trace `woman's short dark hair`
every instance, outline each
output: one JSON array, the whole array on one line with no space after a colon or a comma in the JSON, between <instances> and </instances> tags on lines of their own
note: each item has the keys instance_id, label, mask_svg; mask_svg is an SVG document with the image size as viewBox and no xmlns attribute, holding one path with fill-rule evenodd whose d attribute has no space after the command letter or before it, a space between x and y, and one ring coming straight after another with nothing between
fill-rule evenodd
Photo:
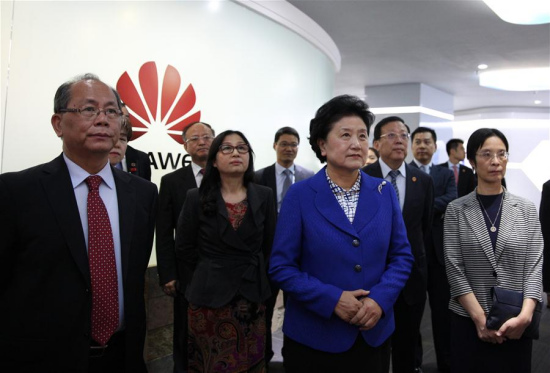
<instances>
[{"instance_id":1,"label":"woman's short dark hair","mask_svg":"<svg viewBox=\"0 0 550 373\"><path fill-rule=\"evenodd\" d=\"M243 176L243 183L245 186L254 181L254 161L253 163L254 154L253 150L248 140L242 132L234 130L227 130L215 137L210 147L204 174L199 191L203 211L207 216L215 213L217 209L216 204L216 197L217 191L221 186L221 179L219 171L214 165L219 149L226 137L234 134L240 136L244 142L249 146L249 162L248 167Z\"/></svg>"},{"instance_id":2,"label":"woman's short dark hair","mask_svg":"<svg viewBox=\"0 0 550 373\"><path fill-rule=\"evenodd\" d=\"M368 133L375 118L374 114L370 111L366 102L355 96L347 95L341 95L334 98L327 102L318 109L314 118L310 122L310 133L309 142L318 159L323 163L326 162L326 157L321 154L321 150L318 144L318 139L326 140L328 134L332 129L334 124L344 117L356 116L362 119L365 124Z\"/></svg>"},{"instance_id":3,"label":"woman's short dark hair","mask_svg":"<svg viewBox=\"0 0 550 373\"><path fill-rule=\"evenodd\" d=\"M491 128L481 128L472 133L468 140L467 145L467 157L469 161L475 165L476 153L483 145L488 138L496 136L504 143L507 153L509 149L509 145L507 140L505 136L502 132L497 129Z\"/></svg>"}]
</instances>

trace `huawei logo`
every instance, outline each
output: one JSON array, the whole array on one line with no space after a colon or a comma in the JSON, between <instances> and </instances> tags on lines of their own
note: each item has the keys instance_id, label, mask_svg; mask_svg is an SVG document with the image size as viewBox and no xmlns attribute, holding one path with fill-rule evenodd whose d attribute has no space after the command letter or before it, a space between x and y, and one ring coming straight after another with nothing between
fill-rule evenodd
<instances>
[{"instance_id":1,"label":"huawei logo","mask_svg":"<svg viewBox=\"0 0 550 373\"><path fill-rule=\"evenodd\" d=\"M182 94L178 97L181 85L180 73L172 66L168 65L164 73L164 77L160 80L155 62L147 62L140 67L139 74L139 82L134 83L127 72L124 72L118 81L116 87L123 101L129 110L133 133L132 140L139 138L147 132L154 126L163 126L170 137L179 143L183 144L181 133L186 126L200 119L200 111L191 112L196 102L196 95L193 87L190 83Z\"/></svg>"}]
</instances>

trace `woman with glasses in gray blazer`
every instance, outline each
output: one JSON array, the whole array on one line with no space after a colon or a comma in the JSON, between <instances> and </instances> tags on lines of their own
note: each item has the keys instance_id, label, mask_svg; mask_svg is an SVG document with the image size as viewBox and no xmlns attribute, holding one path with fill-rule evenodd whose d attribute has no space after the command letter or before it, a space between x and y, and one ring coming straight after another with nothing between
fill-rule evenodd
<instances>
[{"instance_id":1,"label":"woman with glasses in gray blazer","mask_svg":"<svg viewBox=\"0 0 550 373\"><path fill-rule=\"evenodd\" d=\"M450 308L452 312L451 327L451 372L531 372L532 339L524 338L523 333L530 324L537 301L542 303L542 263L543 241L536 209L533 203L510 193L500 184L505 175L508 158L508 142L503 133L496 129L482 128L473 133L467 142L467 157L478 178L477 190L450 203L447 208L444 225L444 248L447 274L451 290ZM486 325L487 316L493 303L490 289L495 286L524 293L521 312L507 321L497 330L488 329Z\"/></svg>"}]
</instances>

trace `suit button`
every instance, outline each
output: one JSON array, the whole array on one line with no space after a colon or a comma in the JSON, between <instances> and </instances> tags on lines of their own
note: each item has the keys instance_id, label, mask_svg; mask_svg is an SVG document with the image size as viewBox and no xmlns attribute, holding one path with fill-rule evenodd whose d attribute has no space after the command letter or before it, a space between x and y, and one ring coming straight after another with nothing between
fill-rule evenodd
<instances>
[{"instance_id":1,"label":"suit button","mask_svg":"<svg viewBox=\"0 0 550 373\"><path fill-rule=\"evenodd\" d=\"M358 247L360 244L359 240L355 239L352 241L352 244L354 247Z\"/></svg>"},{"instance_id":2,"label":"suit button","mask_svg":"<svg viewBox=\"0 0 550 373\"><path fill-rule=\"evenodd\" d=\"M362 270L362 269L361 265L355 265L354 269L356 273L357 272L361 272Z\"/></svg>"}]
</instances>

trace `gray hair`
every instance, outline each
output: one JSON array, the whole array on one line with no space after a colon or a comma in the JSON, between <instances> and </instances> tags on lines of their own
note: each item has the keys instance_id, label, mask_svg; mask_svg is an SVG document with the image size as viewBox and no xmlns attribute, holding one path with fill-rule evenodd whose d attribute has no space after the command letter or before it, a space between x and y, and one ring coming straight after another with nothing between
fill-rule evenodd
<instances>
[{"instance_id":1,"label":"gray hair","mask_svg":"<svg viewBox=\"0 0 550 373\"><path fill-rule=\"evenodd\" d=\"M71 98L71 89L73 85L79 82L91 80L103 83L97 75L91 73L87 73L76 77L62 84L57 90L54 99L54 113L59 113L61 109L66 109ZM120 97L118 93L114 88L110 87L114 94L115 95L118 107L121 108L121 102Z\"/></svg>"}]
</instances>

